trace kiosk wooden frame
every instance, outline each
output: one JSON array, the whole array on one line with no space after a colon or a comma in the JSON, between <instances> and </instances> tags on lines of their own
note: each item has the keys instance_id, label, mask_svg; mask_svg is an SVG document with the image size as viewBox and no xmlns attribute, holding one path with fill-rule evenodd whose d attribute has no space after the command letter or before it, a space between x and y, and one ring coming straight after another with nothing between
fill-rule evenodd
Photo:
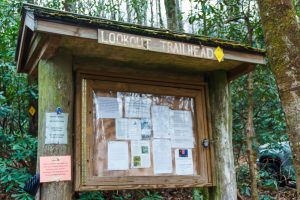
<instances>
[{"instance_id":1,"label":"kiosk wooden frame","mask_svg":"<svg viewBox=\"0 0 300 200\"><path fill-rule=\"evenodd\" d=\"M39 7L34 5L23 4L16 55L17 71L21 73L28 73L31 82L38 81L39 90L38 111L38 122L32 126L36 129L38 124L38 152L37 167L41 156L62 156L67 155L72 157L72 181L47 183L40 186L40 199L48 199L51 193L51 199L72 199L75 191L150 188L181 187L207 187L210 191L210 199L231 199L236 192L236 181L231 136L231 126L232 120L229 87L230 81L253 70L256 64L265 64L264 56L266 51L229 41L176 32L167 30L136 25ZM152 176L149 185L144 179L148 180L149 176L109 178L93 176L90 172L90 145L81 145L86 141L91 139L90 134L92 134L89 109L90 99L86 98L86 88L94 82L108 83L106 82L120 83L121 87L132 85L137 86L132 91L150 91L159 88L166 88L174 95L177 91L188 92L199 99L197 108L202 108L197 119L204 129L198 132L197 143L199 150L199 155L204 157L206 161L199 165L200 175L191 179L191 176ZM55 111L58 105L64 112L69 114L67 129L67 144L45 144L45 113ZM218 48L222 57L219 63L213 54ZM205 138L209 148L203 148L201 143ZM37 103L32 105L37 109Z\"/></svg>"},{"instance_id":2,"label":"kiosk wooden frame","mask_svg":"<svg viewBox=\"0 0 300 200\"><path fill-rule=\"evenodd\" d=\"M191 85L190 82L183 82L169 83L165 80L157 81L146 81L137 77L134 79L126 77L121 79L116 77L109 77L99 74L98 76L78 73L77 83L79 88L77 98L77 113L81 112L81 115L77 115L77 121L76 146L82 148L77 148L76 155L76 160L81 160L76 166L76 190L107 190L124 189L147 188L163 188L186 187L196 187L211 186L214 184L213 175L213 151L212 147L206 148L202 146L203 139L211 139L211 130L209 124L210 119L208 109L209 109L207 85L201 81ZM110 177L97 177L92 175L93 145L93 134L87 132L93 131L92 118L92 98L91 94L93 89L98 89L118 91L126 91L146 93L152 93L164 95L181 95L195 98L195 103L197 120L196 143L197 154L193 156L197 158L198 169L199 175L191 176L176 176L172 175L164 176L156 176ZM202 159L201 163L198 158Z\"/></svg>"}]
</instances>

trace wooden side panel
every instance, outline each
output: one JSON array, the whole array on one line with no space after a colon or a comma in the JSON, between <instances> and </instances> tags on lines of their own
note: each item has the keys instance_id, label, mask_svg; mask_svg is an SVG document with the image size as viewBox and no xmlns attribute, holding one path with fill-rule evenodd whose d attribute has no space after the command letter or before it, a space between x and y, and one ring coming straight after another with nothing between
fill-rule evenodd
<instances>
[{"instance_id":1,"label":"wooden side panel","mask_svg":"<svg viewBox=\"0 0 300 200\"><path fill-rule=\"evenodd\" d=\"M38 115L39 119L38 132L38 162L40 156L58 156L71 155L72 160L74 160L72 155L73 151L73 107L74 99L73 92L74 94L73 80L72 55L62 48L54 57L48 60L42 60L39 64L39 74L38 78L39 88L39 111ZM46 112L55 112L55 110L58 106L62 108L64 113L68 113L67 144L45 144L45 137L46 121L45 123ZM73 185L71 181L65 181L61 182L50 182L41 184L40 189L40 199L44 200L72 199L73 189Z\"/></svg>"}]
</instances>

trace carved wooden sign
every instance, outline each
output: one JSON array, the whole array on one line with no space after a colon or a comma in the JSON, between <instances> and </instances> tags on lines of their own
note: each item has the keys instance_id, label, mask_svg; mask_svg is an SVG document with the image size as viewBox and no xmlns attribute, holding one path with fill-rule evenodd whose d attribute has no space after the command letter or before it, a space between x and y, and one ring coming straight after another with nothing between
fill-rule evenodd
<instances>
[{"instance_id":1,"label":"carved wooden sign","mask_svg":"<svg viewBox=\"0 0 300 200\"><path fill-rule=\"evenodd\" d=\"M148 37L137 35L119 32L112 31L108 30L98 29L98 43L106 44L124 47L139 49L163 53L188 56L207 59L216 60L214 53L216 48L204 46L205 45L196 45L188 43L168 40Z\"/></svg>"}]
</instances>

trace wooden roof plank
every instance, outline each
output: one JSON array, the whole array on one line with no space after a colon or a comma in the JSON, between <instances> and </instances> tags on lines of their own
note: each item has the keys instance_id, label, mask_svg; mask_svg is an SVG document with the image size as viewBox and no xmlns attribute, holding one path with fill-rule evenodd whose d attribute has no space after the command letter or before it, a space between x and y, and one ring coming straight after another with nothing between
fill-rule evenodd
<instances>
[{"instance_id":1,"label":"wooden roof plank","mask_svg":"<svg viewBox=\"0 0 300 200\"><path fill-rule=\"evenodd\" d=\"M210 71L219 69L228 71L228 76L230 80L241 74L250 70L248 64L265 64L265 50L253 48L245 45L230 41L182 33L173 32L165 29L160 29L92 17L80 15L73 13L56 10L25 4L22 11L22 18L17 48L17 52L16 61L17 59L18 72L26 72L35 73L35 67L39 60L45 53L50 54L55 52L47 49L55 49L59 46L66 48L71 48L75 56L93 56L100 57L107 56L111 59L121 60L120 55L116 56L110 53L114 49L121 49L117 52L133 57L123 60L129 62L142 64L144 61L137 61L142 57L137 55L143 55L147 57L146 64L151 65L171 66L183 67L187 65L186 70ZM103 49L103 44L99 44L98 30L105 30L109 32L126 35L132 35L138 37L150 38L158 44L158 41L165 41L172 44L189 45L198 46L201 50L202 47L209 48L211 53L217 46L223 47L224 55L224 61L219 63L213 58L199 57L194 55L181 54L177 54L173 52L160 50L163 48L149 49L144 49L126 46L118 45L114 48L112 44L105 44L107 48ZM42 33L49 38L53 38L53 36L61 36L63 43L58 43L52 39L51 42L41 41L41 44L32 44L36 40L31 33ZM162 59L153 59L159 54L165 55L163 57L173 58L170 61ZM55 42L55 47L51 48L49 44ZM97 49L97 54L92 51ZM30 34L26 34L29 30ZM86 49L83 53L82 49Z\"/></svg>"},{"instance_id":2,"label":"wooden roof plank","mask_svg":"<svg viewBox=\"0 0 300 200\"><path fill-rule=\"evenodd\" d=\"M36 20L51 21L59 24L68 25L74 25L82 27L96 28L100 28L130 33L144 35L172 40L180 41L184 41L196 44L219 46L223 48L231 48L229 49L244 51L250 53L255 53L263 55L265 54L265 50L251 47L244 44L240 44L236 42L222 39L184 33L175 32L167 29L162 29L121 22L117 21L109 20L101 18L82 15L74 13L41 7L34 5L28 4L24 4L23 9L23 13L32 13Z\"/></svg>"}]
</instances>

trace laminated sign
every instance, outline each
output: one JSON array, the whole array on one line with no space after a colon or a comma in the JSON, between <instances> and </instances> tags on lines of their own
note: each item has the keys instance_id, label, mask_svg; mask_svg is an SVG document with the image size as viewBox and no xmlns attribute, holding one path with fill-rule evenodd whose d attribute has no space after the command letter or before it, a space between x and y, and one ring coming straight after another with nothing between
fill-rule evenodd
<instances>
[{"instance_id":1,"label":"laminated sign","mask_svg":"<svg viewBox=\"0 0 300 200\"><path fill-rule=\"evenodd\" d=\"M45 140L45 144L67 144L67 129L68 119L68 115L69 114L65 113L58 114L54 112L52 113L46 113L46 127Z\"/></svg>"}]
</instances>

